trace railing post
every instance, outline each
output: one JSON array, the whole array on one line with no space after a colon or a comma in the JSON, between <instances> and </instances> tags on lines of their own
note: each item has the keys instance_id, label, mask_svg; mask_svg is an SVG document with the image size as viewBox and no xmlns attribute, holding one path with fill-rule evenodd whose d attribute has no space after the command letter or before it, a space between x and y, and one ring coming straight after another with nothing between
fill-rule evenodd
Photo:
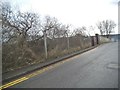
<instances>
[{"instance_id":1,"label":"railing post","mask_svg":"<svg viewBox=\"0 0 120 90\"><path fill-rule=\"evenodd\" d=\"M97 34L95 34L96 40L96 44L99 44L99 35Z\"/></svg>"},{"instance_id":2,"label":"railing post","mask_svg":"<svg viewBox=\"0 0 120 90\"><path fill-rule=\"evenodd\" d=\"M91 36L91 43L93 47L94 45L94 36Z\"/></svg>"}]
</instances>

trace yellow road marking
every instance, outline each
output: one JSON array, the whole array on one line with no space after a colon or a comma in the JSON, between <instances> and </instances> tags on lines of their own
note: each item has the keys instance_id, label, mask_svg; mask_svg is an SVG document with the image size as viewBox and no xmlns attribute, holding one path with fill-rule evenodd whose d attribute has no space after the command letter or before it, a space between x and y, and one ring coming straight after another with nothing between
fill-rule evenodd
<instances>
[{"instance_id":1,"label":"yellow road marking","mask_svg":"<svg viewBox=\"0 0 120 90\"><path fill-rule=\"evenodd\" d=\"M23 81L27 80L29 78L23 77L21 78L16 80L6 84L0 87L0 90L7 88L14 85Z\"/></svg>"},{"instance_id":2,"label":"yellow road marking","mask_svg":"<svg viewBox=\"0 0 120 90\"><path fill-rule=\"evenodd\" d=\"M4 85L0 86L0 90L7 88L19 83L24 81L37 75L49 70L54 68L62 64L71 60L73 60L74 57L75 58L79 57L77 56L79 55L72 57L73 58L72 59L66 59L65 61L61 61L52 65L51 65L39 70L32 73L23 77L11 82Z\"/></svg>"}]
</instances>

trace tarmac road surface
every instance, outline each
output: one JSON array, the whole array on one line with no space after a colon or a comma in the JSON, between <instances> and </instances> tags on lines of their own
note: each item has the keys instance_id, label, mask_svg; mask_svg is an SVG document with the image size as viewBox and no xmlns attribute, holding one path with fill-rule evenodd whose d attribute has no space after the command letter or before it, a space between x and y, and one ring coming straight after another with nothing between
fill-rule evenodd
<instances>
[{"instance_id":1,"label":"tarmac road surface","mask_svg":"<svg viewBox=\"0 0 120 90\"><path fill-rule=\"evenodd\" d=\"M84 53L71 58L66 62L52 69L46 71L29 79L15 85L9 88L118 88L118 42L111 42L113 43L109 43L101 45L96 48L91 50Z\"/></svg>"}]
</instances>

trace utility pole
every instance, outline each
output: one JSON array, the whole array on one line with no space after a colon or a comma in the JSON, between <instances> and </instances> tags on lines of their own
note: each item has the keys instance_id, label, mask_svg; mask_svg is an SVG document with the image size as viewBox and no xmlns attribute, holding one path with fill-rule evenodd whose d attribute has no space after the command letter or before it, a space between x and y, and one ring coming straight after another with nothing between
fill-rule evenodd
<instances>
[{"instance_id":1,"label":"utility pole","mask_svg":"<svg viewBox=\"0 0 120 90\"><path fill-rule=\"evenodd\" d=\"M45 55L46 60L48 55L47 50L47 38L46 31L42 32L44 33L44 42L45 54Z\"/></svg>"}]
</instances>

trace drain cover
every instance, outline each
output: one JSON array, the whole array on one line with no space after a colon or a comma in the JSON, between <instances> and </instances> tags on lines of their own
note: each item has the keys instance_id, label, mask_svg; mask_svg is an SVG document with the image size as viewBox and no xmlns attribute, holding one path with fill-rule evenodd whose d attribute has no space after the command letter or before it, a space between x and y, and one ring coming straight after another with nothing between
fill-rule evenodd
<instances>
[{"instance_id":1,"label":"drain cover","mask_svg":"<svg viewBox=\"0 0 120 90\"><path fill-rule=\"evenodd\" d=\"M117 69L120 68L120 65L119 67L117 63L111 63L109 64L108 64L107 68L113 69Z\"/></svg>"}]
</instances>

